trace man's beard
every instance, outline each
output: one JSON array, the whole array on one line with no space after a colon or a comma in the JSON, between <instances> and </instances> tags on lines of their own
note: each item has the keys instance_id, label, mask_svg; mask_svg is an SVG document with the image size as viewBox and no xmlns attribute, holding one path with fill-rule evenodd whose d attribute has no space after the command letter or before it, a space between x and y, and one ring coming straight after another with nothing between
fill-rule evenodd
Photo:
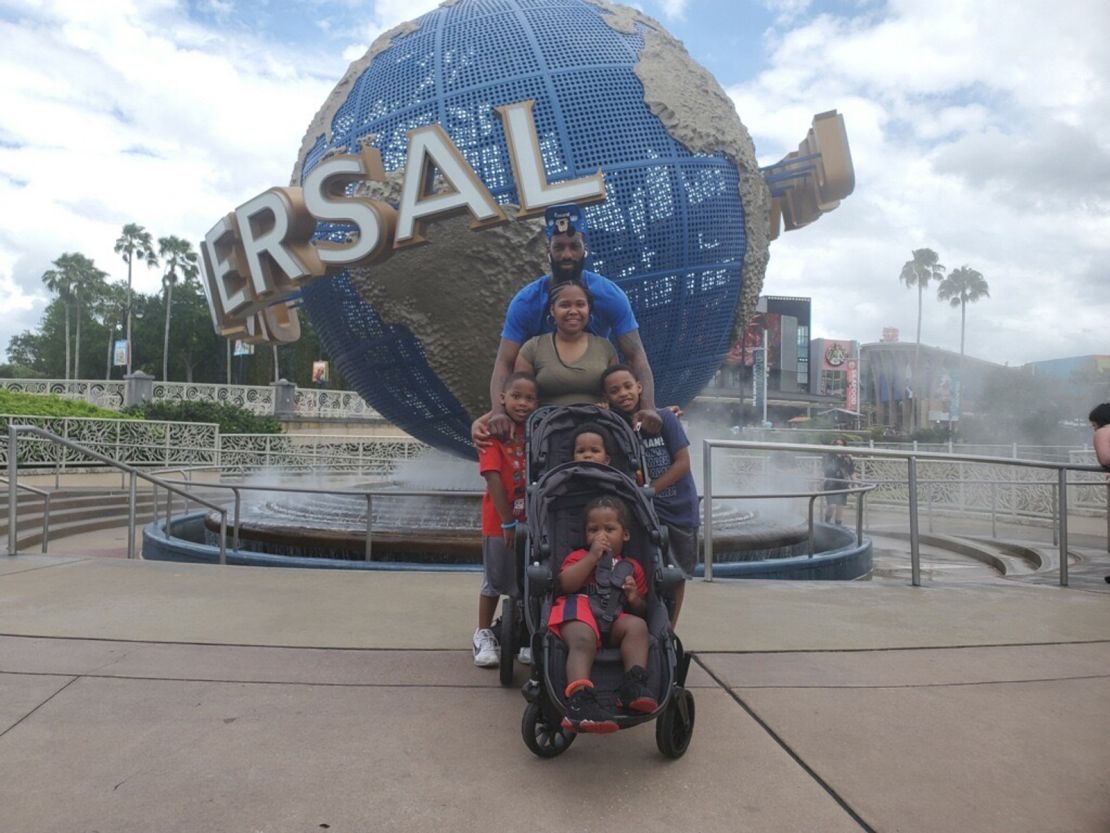
<instances>
[{"instance_id":1,"label":"man's beard","mask_svg":"<svg viewBox=\"0 0 1110 833\"><path fill-rule=\"evenodd\" d=\"M559 263L549 256L549 261L551 268L552 284L558 284L573 281L580 282L584 266L584 258L576 261L573 265L564 267Z\"/></svg>"}]
</instances>

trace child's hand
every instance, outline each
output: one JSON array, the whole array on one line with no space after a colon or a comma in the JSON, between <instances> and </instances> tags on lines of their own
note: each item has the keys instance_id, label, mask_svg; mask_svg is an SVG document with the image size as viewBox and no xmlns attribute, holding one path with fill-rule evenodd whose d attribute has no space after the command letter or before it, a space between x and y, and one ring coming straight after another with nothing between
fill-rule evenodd
<instances>
[{"instance_id":1,"label":"child's hand","mask_svg":"<svg viewBox=\"0 0 1110 833\"><path fill-rule=\"evenodd\" d=\"M504 545L510 553L515 552L516 527L515 525L510 528L503 528L502 531Z\"/></svg>"},{"instance_id":2,"label":"child's hand","mask_svg":"<svg viewBox=\"0 0 1110 833\"><path fill-rule=\"evenodd\" d=\"M606 550L612 549L607 532L600 532L595 537L590 547L590 553L596 560L600 560Z\"/></svg>"},{"instance_id":3,"label":"child's hand","mask_svg":"<svg viewBox=\"0 0 1110 833\"><path fill-rule=\"evenodd\" d=\"M622 584L622 590L629 605L635 606L639 605L641 598L640 594L636 585L635 578L632 575L626 576Z\"/></svg>"}]
</instances>

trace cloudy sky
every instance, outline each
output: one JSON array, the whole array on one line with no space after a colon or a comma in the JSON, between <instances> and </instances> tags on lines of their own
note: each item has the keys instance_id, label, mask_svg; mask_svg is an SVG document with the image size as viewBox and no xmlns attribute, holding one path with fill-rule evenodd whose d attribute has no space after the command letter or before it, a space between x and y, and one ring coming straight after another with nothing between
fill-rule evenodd
<instances>
[{"instance_id":1,"label":"cloudy sky","mask_svg":"<svg viewBox=\"0 0 1110 833\"><path fill-rule=\"evenodd\" d=\"M761 165L776 161L803 139L813 114L835 108L845 115L856 171L856 191L839 209L808 228L786 234L773 244L765 293L813 297L814 336L877 341L883 327L898 327L904 340L914 340L918 296L897 281L913 248L931 247L949 269L968 264L987 277L992 296L969 309L967 353L1007 363L1110 351L1110 52L1110 5L1102 0L899 0L895 2L776 0L645 0L637 5L667 26L727 89L755 141ZM271 185L287 183L305 128L347 66L382 32L437 5L427 0L195 0L0 0L0 349L14 334L36 326L47 299L40 276L63 251L82 251L117 279L127 270L111 248L123 224L137 221L157 236L173 234L197 241L222 214ZM960 314L927 292L922 342L958 350ZM158 273L136 270L136 286L147 293L159 288Z\"/></svg>"}]
</instances>

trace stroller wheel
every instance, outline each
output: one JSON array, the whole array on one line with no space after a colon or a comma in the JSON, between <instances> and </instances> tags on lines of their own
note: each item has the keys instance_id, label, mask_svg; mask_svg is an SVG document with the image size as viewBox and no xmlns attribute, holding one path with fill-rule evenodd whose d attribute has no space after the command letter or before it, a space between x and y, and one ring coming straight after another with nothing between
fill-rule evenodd
<instances>
[{"instance_id":1,"label":"stroller wheel","mask_svg":"<svg viewBox=\"0 0 1110 833\"><path fill-rule=\"evenodd\" d=\"M693 695L687 689L679 688L675 692L664 711L657 720L656 731L656 739L659 750L666 756L673 759L680 758L686 751L691 740L695 719L695 708Z\"/></svg>"},{"instance_id":2,"label":"stroller wheel","mask_svg":"<svg viewBox=\"0 0 1110 833\"><path fill-rule=\"evenodd\" d=\"M514 601L510 598L505 598L503 602L498 637L500 644L500 655L499 676L501 685L507 687L513 685L514 659L517 649L517 617Z\"/></svg>"},{"instance_id":3,"label":"stroller wheel","mask_svg":"<svg viewBox=\"0 0 1110 833\"><path fill-rule=\"evenodd\" d=\"M544 712L544 697L528 704L524 712L521 729L524 741L530 751L542 758L551 758L557 756L568 749L576 735L562 728L558 720L552 721Z\"/></svg>"}]
</instances>

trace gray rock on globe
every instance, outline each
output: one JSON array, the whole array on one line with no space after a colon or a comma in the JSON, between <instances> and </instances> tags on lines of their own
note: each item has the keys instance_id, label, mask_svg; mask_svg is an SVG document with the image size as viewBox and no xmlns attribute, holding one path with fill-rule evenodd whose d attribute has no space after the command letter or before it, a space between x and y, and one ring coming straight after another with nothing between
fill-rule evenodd
<instances>
[{"instance_id":1,"label":"gray rock on globe","mask_svg":"<svg viewBox=\"0 0 1110 833\"><path fill-rule=\"evenodd\" d=\"M432 446L472 457L468 424L488 408L488 383L507 303L518 288L548 270L541 219L516 219L519 200L503 129L493 107L533 99L536 131L548 183L603 173L607 199L587 207L589 268L618 282L630 298L656 380L657 402L685 404L710 380L761 288L767 258L769 194L749 136L725 92L658 23L634 10L594 0L457 0L386 33L348 71L310 125L293 176L294 185L331 153L357 153L363 142L379 149L388 177L372 194L396 204L406 158L408 131L430 124L440 125L508 216L510 222L474 233L465 214L428 222L425 245L399 249L389 260L304 287L303 305L329 356L352 387L386 418ZM344 227L321 224L317 235L346 235Z\"/></svg>"}]
</instances>

